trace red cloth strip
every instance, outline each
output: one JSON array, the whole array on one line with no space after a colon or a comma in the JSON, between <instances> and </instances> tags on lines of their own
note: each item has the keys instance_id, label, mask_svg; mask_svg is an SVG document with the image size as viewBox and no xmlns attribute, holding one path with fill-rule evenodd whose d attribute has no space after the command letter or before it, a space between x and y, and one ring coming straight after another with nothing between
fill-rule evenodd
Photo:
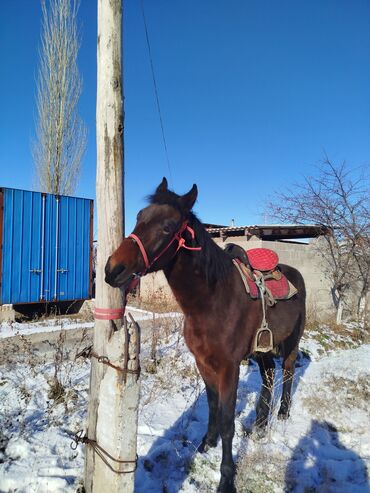
<instances>
[{"instance_id":1,"label":"red cloth strip","mask_svg":"<svg viewBox=\"0 0 370 493\"><path fill-rule=\"evenodd\" d=\"M124 308L111 309L107 308L95 308L94 315L95 319L102 320L111 320L122 319L125 312Z\"/></svg>"}]
</instances>

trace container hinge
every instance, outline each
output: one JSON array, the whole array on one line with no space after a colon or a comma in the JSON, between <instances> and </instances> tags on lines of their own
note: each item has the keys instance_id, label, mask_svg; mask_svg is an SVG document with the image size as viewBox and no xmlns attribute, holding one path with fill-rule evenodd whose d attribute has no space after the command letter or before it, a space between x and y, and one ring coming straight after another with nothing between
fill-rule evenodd
<instances>
[{"instance_id":1,"label":"container hinge","mask_svg":"<svg viewBox=\"0 0 370 493\"><path fill-rule=\"evenodd\" d=\"M40 269L30 269L30 272L34 274L37 274L42 273L42 270Z\"/></svg>"},{"instance_id":2,"label":"container hinge","mask_svg":"<svg viewBox=\"0 0 370 493\"><path fill-rule=\"evenodd\" d=\"M67 269L61 268L63 269L57 269L57 272L63 273L67 273L68 271L68 269Z\"/></svg>"}]
</instances>

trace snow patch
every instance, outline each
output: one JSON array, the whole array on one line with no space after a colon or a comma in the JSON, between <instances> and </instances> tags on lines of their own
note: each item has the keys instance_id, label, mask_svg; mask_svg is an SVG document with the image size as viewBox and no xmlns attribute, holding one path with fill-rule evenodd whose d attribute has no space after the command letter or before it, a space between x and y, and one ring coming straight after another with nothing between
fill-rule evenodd
<instances>
[{"instance_id":1,"label":"snow patch","mask_svg":"<svg viewBox=\"0 0 370 493\"><path fill-rule=\"evenodd\" d=\"M318 340L307 337L303 344L311 358L301 355L298 362L291 415L287 421L279 421L276 416L282 381L281 365L277 365L273 413L267 437L261 441L246 435L245 430L252 424L255 417L254 409L261 383L258 367L253 361L241 367L236 410L236 431L232 449L239 466L238 479L239 491L252 491L256 493L304 493L311 491L369 493L368 474L370 450L370 434L368 404L368 393L370 345L320 354ZM74 493L83 475L84 447L80 444L75 451L70 448L73 434L86 428L89 375L89 362L77 360L73 365L63 367L61 376L66 391L58 405L49 397L50 383L54 375L54 364L50 362L29 365L24 362L0 365L0 491L6 493L53 492ZM142 374L142 393L139 412L138 459L135 493L181 492L186 493L215 491L220 477L221 444L204 454L198 454L197 449L206 430L208 414L204 385L196 370L194 361L177 332L161 334L156 354L155 372ZM143 339L142 366L144 370L151 351L151 340ZM37 324L29 324L24 330L37 330ZM58 324L39 325L40 330ZM151 313L142 313L150 319Z\"/></svg>"}]
</instances>

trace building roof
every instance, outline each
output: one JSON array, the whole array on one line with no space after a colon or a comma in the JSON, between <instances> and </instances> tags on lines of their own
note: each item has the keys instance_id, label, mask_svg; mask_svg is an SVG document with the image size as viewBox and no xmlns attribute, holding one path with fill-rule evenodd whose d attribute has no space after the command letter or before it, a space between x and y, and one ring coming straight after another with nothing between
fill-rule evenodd
<instances>
[{"instance_id":1,"label":"building roof","mask_svg":"<svg viewBox=\"0 0 370 493\"><path fill-rule=\"evenodd\" d=\"M330 234L331 230L328 226L314 224L300 225L288 224L290 225L281 225L277 224L267 225L239 226L229 226L231 227L211 224L204 224L209 234L213 237L223 237L221 238L240 236L245 236L249 237L254 236L264 240L270 241L288 239L307 239Z\"/></svg>"}]
</instances>

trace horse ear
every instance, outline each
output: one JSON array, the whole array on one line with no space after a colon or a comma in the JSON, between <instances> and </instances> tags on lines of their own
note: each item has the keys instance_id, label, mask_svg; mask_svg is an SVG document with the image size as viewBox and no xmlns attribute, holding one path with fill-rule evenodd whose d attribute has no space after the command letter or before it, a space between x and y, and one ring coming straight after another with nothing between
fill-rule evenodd
<instances>
[{"instance_id":1,"label":"horse ear","mask_svg":"<svg viewBox=\"0 0 370 493\"><path fill-rule=\"evenodd\" d=\"M198 185L194 184L191 190L186 194L180 197L179 200L182 206L189 211L191 210L197 198L198 192L197 186Z\"/></svg>"},{"instance_id":2,"label":"horse ear","mask_svg":"<svg viewBox=\"0 0 370 493\"><path fill-rule=\"evenodd\" d=\"M159 186L157 188L156 193L166 192L168 189L168 183L166 178L164 176L163 179Z\"/></svg>"}]
</instances>

